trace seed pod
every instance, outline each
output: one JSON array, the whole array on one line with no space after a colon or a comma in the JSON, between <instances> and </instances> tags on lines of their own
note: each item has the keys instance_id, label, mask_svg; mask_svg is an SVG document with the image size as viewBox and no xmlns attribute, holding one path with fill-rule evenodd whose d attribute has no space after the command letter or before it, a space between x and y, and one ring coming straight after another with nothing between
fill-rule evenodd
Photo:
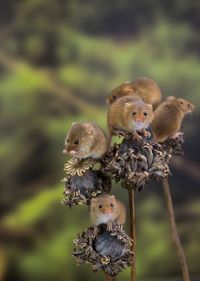
<instances>
[{"instance_id":1,"label":"seed pod","mask_svg":"<svg viewBox=\"0 0 200 281\"><path fill-rule=\"evenodd\" d=\"M133 253L129 250L132 243L131 239L128 236L117 223L114 223L111 231L107 231L106 227L107 226L103 224L98 226L96 232L95 227L88 228L74 240L75 248L72 255L76 258L77 263L87 263L91 264L94 271L104 270L108 274L111 276L115 276L127 266L130 266L131 263L133 263Z\"/></svg>"},{"instance_id":2,"label":"seed pod","mask_svg":"<svg viewBox=\"0 0 200 281\"><path fill-rule=\"evenodd\" d=\"M182 155L184 154L183 150L183 146L185 141L184 140L184 133L182 132L180 132L176 138L171 138L165 141L162 145L163 149L169 153L173 155L183 156Z\"/></svg>"},{"instance_id":3,"label":"seed pod","mask_svg":"<svg viewBox=\"0 0 200 281\"><path fill-rule=\"evenodd\" d=\"M110 149L106 155L103 160L104 165L103 168L103 172L117 181L121 180L124 187L128 187L130 186L136 190L141 190L144 185L149 182L150 179L161 180L167 177L170 173L168 163L169 165L170 154L163 149L161 145L152 140L147 142L145 139L138 141L133 140L131 134L128 138L123 140L121 144L116 144Z\"/></svg>"},{"instance_id":4,"label":"seed pod","mask_svg":"<svg viewBox=\"0 0 200 281\"><path fill-rule=\"evenodd\" d=\"M88 170L81 176L76 175L72 176L69 176L63 179L65 186L64 194L65 198L62 200L62 204L71 207L74 205L78 205L89 204L91 199L97 195L103 192L109 192L111 187L111 180L99 171Z\"/></svg>"}]
</instances>

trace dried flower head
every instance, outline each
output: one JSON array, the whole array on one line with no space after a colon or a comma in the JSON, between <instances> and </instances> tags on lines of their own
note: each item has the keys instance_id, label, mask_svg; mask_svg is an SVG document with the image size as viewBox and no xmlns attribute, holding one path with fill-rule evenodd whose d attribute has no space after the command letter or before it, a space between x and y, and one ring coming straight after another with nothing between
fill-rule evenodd
<instances>
[{"instance_id":1,"label":"dried flower head","mask_svg":"<svg viewBox=\"0 0 200 281\"><path fill-rule=\"evenodd\" d=\"M87 263L91 264L94 271L100 271L101 269L111 276L115 276L116 275L123 270L126 266L130 266L131 263L133 263L133 254L130 250L130 246L132 242L128 235L122 229L118 224L114 224L112 230L110 231L107 230L106 225L98 225L98 231L95 230L96 227L91 227L86 229L82 234L78 235L78 239L74 239L75 247L73 252L73 256L75 257L78 264L83 263Z\"/></svg>"},{"instance_id":2,"label":"dried flower head","mask_svg":"<svg viewBox=\"0 0 200 281\"><path fill-rule=\"evenodd\" d=\"M63 180L65 184L65 188L64 193L65 198L62 200L62 204L71 207L74 205L78 205L89 204L91 199L97 195L102 193L105 192L109 192L111 188L111 180L99 171L88 170L81 176L76 175L72 176L68 176L65 178Z\"/></svg>"},{"instance_id":3,"label":"dried flower head","mask_svg":"<svg viewBox=\"0 0 200 281\"><path fill-rule=\"evenodd\" d=\"M181 132L176 136L178 137L172 138L171 138L165 141L162 145L163 149L169 153L173 155L177 155L182 156L184 152L183 153L184 138L184 134L185 133Z\"/></svg>"},{"instance_id":4,"label":"dried flower head","mask_svg":"<svg viewBox=\"0 0 200 281\"><path fill-rule=\"evenodd\" d=\"M129 138L124 139L121 144L116 144L108 151L107 155L103 158L104 165L103 172L111 177L117 181L121 180L124 187L131 187L137 190L141 190L144 185L151 179L159 180L163 179L167 177L169 173L169 167L168 165L170 157L169 153L165 152L162 148L162 146L154 141L150 141L146 142L145 140L133 141L132 136L129 136Z\"/></svg>"},{"instance_id":5,"label":"dried flower head","mask_svg":"<svg viewBox=\"0 0 200 281\"><path fill-rule=\"evenodd\" d=\"M80 159L75 158L70 160L64 165L64 171L65 169L66 173L72 176L76 175L81 176L88 170L92 168L96 162L93 159L89 158L80 160Z\"/></svg>"}]
</instances>

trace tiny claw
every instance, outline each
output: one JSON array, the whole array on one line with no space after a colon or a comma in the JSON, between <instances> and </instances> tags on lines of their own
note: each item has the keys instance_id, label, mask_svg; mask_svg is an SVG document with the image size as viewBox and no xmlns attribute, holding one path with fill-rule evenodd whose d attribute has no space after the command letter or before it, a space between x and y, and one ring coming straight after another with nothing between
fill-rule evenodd
<instances>
[{"instance_id":1,"label":"tiny claw","mask_svg":"<svg viewBox=\"0 0 200 281\"><path fill-rule=\"evenodd\" d=\"M128 132L121 129L122 130L118 129L115 129L113 132L114 134L120 137L128 138L129 137L129 133Z\"/></svg>"},{"instance_id":2,"label":"tiny claw","mask_svg":"<svg viewBox=\"0 0 200 281\"><path fill-rule=\"evenodd\" d=\"M108 222L107 225L107 230L110 231L112 230L112 222Z\"/></svg>"},{"instance_id":3,"label":"tiny claw","mask_svg":"<svg viewBox=\"0 0 200 281\"><path fill-rule=\"evenodd\" d=\"M137 140L138 141L142 139L142 138L137 132L133 132L132 135L133 140Z\"/></svg>"},{"instance_id":4,"label":"tiny claw","mask_svg":"<svg viewBox=\"0 0 200 281\"><path fill-rule=\"evenodd\" d=\"M176 132L171 138L173 139L177 138L182 135L183 135L183 132Z\"/></svg>"},{"instance_id":5,"label":"tiny claw","mask_svg":"<svg viewBox=\"0 0 200 281\"><path fill-rule=\"evenodd\" d=\"M145 138L146 137L148 137L146 138L151 137L151 133L148 131L144 129L143 128L142 132Z\"/></svg>"},{"instance_id":6,"label":"tiny claw","mask_svg":"<svg viewBox=\"0 0 200 281\"><path fill-rule=\"evenodd\" d=\"M148 138L151 137L151 133L149 131L145 131L144 136Z\"/></svg>"}]
</instances>

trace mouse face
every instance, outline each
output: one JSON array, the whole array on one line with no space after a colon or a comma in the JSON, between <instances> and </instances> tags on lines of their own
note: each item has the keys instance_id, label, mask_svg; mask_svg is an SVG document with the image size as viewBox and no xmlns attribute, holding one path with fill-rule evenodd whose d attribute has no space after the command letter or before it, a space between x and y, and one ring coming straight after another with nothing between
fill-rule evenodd
<instances>
[{"instance_id":1,"label":"mouse face","mask_svg":"<svg viewBox=\"0 0 200 281\"><path fill-rule=\"evenodd\" d=\"M120 97L126 96L132 93L134 93L134 91L132 87L131 88L131 83L132 82L128 81L122 84L118 87L113 90L106 100L107 104L111 105L114 102Z\"/></svg>"},{"instance_id":2,"label":"mouse face","mask_svg":"<svg viewBox=\"0 0 200 281\"><path fill-rule=\"evenodd\" d=\"M75 157L80 158L88 157L85 155L87 155L93 138L91 134L90 135L89 127L87 131L87 125L85 126L84 124L78 123L73 123L71 128L68 133L65 142L65 148L63 152Z\"/></svg>"},{"instance_id":3,"label":"mouse face","mask_svg":"<svg viewBox=\"0 0 200 281\"><path fill-rule=\"evenodd\" d=\"M190 102L184 99L180 98L178 98L177 101L181 109L185 114L188 113L192 112L194 110L195 106Z\"/></svg>"},{"instance_id":4,"label":"mouse face","mask_svg":"<svg viewBox=\"0 0 200 281\"><path fill-rule=\"evenodd\" d=\"M143 103L145 102L140 101L133 103L129 103L129 102L125 104L125 113L126 119L129 124L129 126L133 126L133 129L137 131L144 129L146 129L152 121L153 117L153 112L152 105L147 104Z\"/></svg>"},{"instance_id":5,"label":"mouse face","mask_svg":"<svg viewBox=\"0 0 200 281\"><path fill-rule=\"evenodd\" d=\"M97 218L99 217L99 218L103 216L104 217L108 219L112 218L113 214L114 213L116 212L117 204L117 203L116 199L114 195L101 195L97 197L92 199L91 204L91 211L94 212ZM103 223L102 221L101 223ZM105 221L104 223L106 223Z\"/></svg>"},{"instance_id":6,"label":"mouse face","mask_svg":"<svg viewBox=\"0 0 200 281\"><path fill-rule=\"evenodd\" d=\"M184 99L175 97L173 96L169 96L165 99L168 101L173 102L178 105L182 112L185 114L192 112L195 108L195 106L190 102Z\"/></svg>"}]
</instances>

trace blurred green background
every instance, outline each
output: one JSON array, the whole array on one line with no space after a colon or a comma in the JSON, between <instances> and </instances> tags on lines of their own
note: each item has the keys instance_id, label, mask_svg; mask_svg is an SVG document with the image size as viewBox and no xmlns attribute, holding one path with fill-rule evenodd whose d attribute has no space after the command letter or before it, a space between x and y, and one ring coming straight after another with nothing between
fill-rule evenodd
<instances>
[{"instance_id":1,"label":"blurred green background","mask_svg":"<svg viewBox=\"0 0 200 281\"><path fill-rule=\"evenodd\" d=\"M184 158L176 158L171 167L172 175L170 179L178 226L193 280L200 280L200 246L199 242L200 232L200 148L199 144L200 130L200 69L199 65L200 55L200 1L181 0L140 0L135 1L121 0L110 1L96 0L29 0L19 1L15 0L1 2L0 15L0 164L0 280L58 281L93 280L104 280L101 272L97 277L86 264L77 268L71 254L73 247L73 240L77 234L90 224L87 207L68 209L60 204L64 187L60 181L64 176L63 166L67 159L62 153L65 135L72 121L83 120L92 120L106 128L106 109L105 98L112 89L124 81L133 79L141 75L155 79L162 89L163 96L172 95L187 98L196 104L196 112L184 120L184 129L186 137ZM179 280L180 271L170 234L162 188L160 184L152 183L136 196L137 224L137 274L140 280L173 280ZM118 186L113 186L113 191L123 202L128 203L126 191ZM119 275L119 280L129 280L129 269Z\"/></svg>"}]
</instances>

